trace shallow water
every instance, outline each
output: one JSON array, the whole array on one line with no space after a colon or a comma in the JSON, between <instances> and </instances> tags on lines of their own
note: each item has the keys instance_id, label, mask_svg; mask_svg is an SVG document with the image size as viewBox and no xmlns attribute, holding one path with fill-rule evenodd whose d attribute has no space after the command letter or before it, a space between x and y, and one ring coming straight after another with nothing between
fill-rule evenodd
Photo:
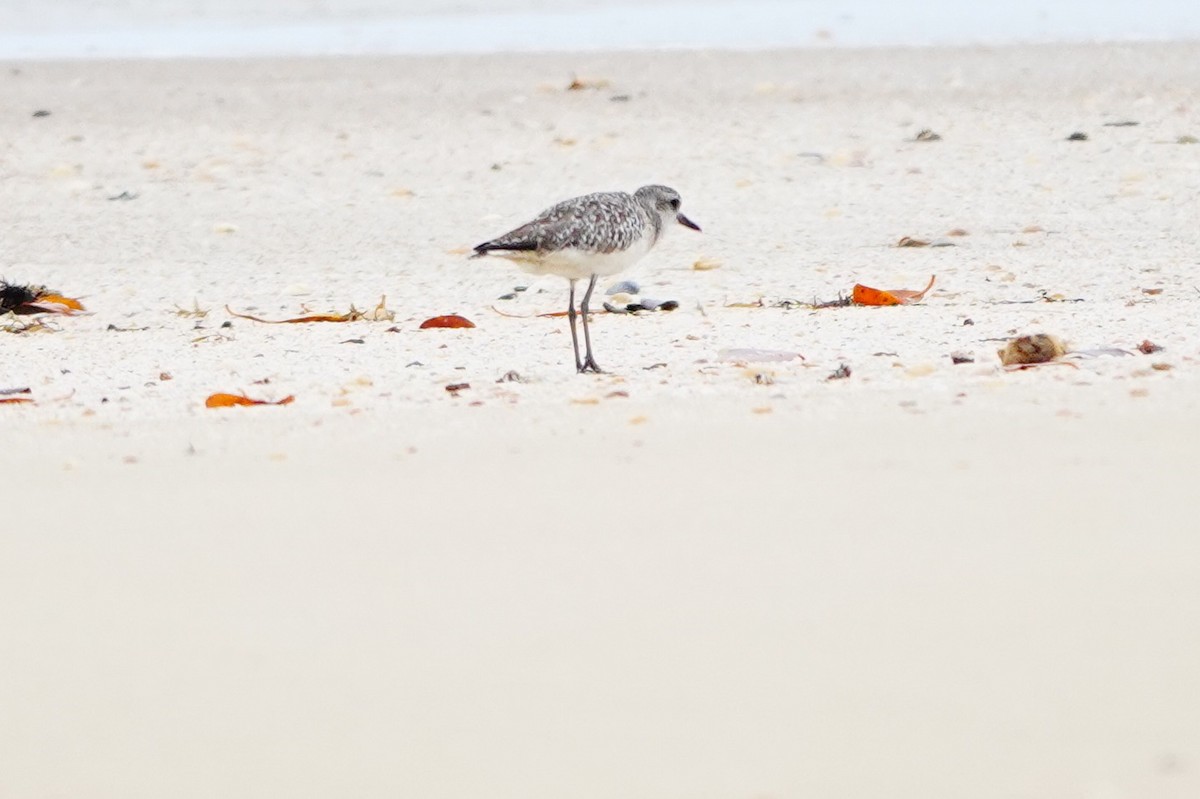
<instances>
[{"instance_id":1,"label":"shallow water","mask_svg":"<svg viewBox=\"0 0 1200 799\"><path fill-rule=\"evenodd\" d=\"M254 56L424 54L686 48L860 47L1183 39L1200 38L1200 13L1192 0L1053 2L1046 0L1013 0L1000 6L947 0L902 4L882 0L748 0L744 2L595 2L554 10L509 4L501 11L480 11L482 4L437 0L374 3L352 0L325 4L319 11L298 12L261 1L244 7L215 0L199 3L130 4L121 12L73 0L80 12L34 17L0 2L0 58L211 57Z\"/></svg>"}]
</instances>

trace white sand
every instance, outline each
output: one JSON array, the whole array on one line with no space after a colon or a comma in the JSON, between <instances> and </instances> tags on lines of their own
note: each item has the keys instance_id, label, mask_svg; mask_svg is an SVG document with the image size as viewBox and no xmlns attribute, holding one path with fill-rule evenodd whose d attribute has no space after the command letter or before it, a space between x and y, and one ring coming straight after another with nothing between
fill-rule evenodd
<instances>
[{"instance_id":1,"label":"white sand","mask_svg":"<svg viewBox=\"0 0 1200 799\"><path fill-rule=\"evenodd\" d=\"M0 388L30 385L37 406L0 406L8 468L0 566L0 796L858 797L1194 797L1199 790L1200 557L1192 499L1198 471L1197 147L1175 141L1200 132L1200 45L945 51L41 65L1 75L7 109L0 119L1 274L80 295L94 315L57 321L58 332L0 336ZM563 309L566 284L450 252L489 238L562 196L650 181L675 185L705 235L680 230L629 275L682 308L671 314L595 318L597 358L613 375L574 376L565 320L502 318ZM999 370L993 339L1044 329L1084 349L1158 342L1166 350L1010 374ZM856 283L919 289L934 272L939 284L920 307L815 311L725 307L760 298L831 299ZM272 317L373 305L385 293L396 323L269 327L227 317L224 304ZM798 349L808 361L748 368L714 361L728 347ZM298 397L286 408L205 410L209 392ZM474 319L475 331L416 331L421 319L455 311ZM970 231L950 248L896 249L900 236L939 238L954 227ZM612 81L610 90L563 93L569 73ZM1046 292L1084 302L1015 304ZM174 314L194 301L211 312L201 321ZM975 365L951 365L953 350L974 351ZM495 300L519 283L532 286L518 301ZM700 256L723 262L716 271L691 270ZM928 126L942 142L907 141ZM496 384L511 369L529 382ZM825 381L844 362L851 378Z\"/></svg>"}]
</instances>

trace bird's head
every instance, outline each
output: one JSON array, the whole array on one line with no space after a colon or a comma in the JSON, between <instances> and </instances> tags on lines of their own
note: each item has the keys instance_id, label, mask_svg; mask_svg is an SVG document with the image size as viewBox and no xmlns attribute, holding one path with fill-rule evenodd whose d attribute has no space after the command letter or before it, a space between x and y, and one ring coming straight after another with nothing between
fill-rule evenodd
<instances>
[{"instance_id":1,"label":"bird's head","mask_svg":"<svg viewBox=\"0 0 1200 799\"><path fill-rule=\"evenodd\" d=\"M680 212L681 200L679 193L670 187L659 185L648 185L640 188L635 192L635 197L650 209L659 214L665 224L673 221L697 231L702 229Z\"/></svg>"}]
</instances>

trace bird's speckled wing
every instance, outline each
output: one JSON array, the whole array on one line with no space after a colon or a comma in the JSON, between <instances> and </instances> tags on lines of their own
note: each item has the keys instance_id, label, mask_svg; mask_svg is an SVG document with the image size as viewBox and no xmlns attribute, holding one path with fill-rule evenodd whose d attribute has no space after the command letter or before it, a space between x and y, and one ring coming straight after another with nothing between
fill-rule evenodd
<instances>
[{"instance_id":1,"label":"bird's speckled wing","mask_svg":"<svg viewBox=\"0 0 1200 799\"><path fill-rule=\"evenodd\" d=\"M602 192L582 196L561 202L544 211L535 219L497 238L475 247L478 254L494 250L532 251L542 253L571 249L599 253L610 253L628 248L644 235L648 220L640 205L631 195L621 192Z\"/></svg>"}]
</instances>

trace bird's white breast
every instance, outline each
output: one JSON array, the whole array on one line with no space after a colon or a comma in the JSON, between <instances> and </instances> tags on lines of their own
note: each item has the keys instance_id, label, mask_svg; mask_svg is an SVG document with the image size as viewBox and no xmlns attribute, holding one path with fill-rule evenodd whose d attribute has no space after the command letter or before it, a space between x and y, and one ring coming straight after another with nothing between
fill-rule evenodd
<instances>
[{"instance_id":1,"label":"bird's white breast","mask_svg":"<svg viewBox=\"0 0 1200 799\"><path fill-rule=\"evenodd\" d=\"M648 235L635 240L629 248L606 253L592 252L572 248L542 253L525 252L495 253L516 263L525 271L537 274L553 274L569 279L586 279L593 275L610 276L623 271L646 255L652 247L653 239Z\"/></svg>"}]
</instances>

